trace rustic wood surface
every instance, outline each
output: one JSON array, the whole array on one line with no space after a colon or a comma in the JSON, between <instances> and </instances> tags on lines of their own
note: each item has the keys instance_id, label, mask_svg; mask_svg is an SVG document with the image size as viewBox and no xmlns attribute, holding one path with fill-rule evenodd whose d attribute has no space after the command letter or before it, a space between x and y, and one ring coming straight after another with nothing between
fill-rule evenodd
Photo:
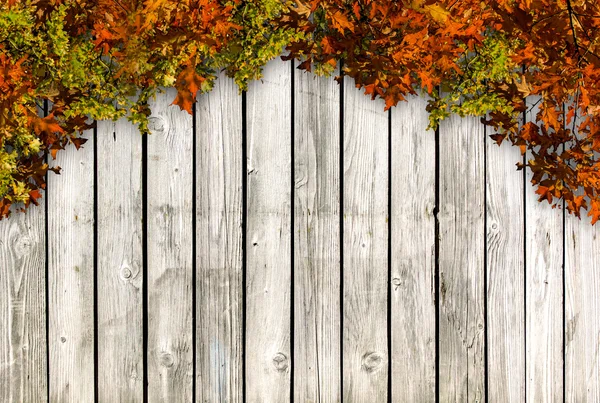
<instances>
[{"instance_id":1,"label":"rustic wood surface","mask_svg":"<svg viewBox=\"0 0 600 403\"><path fill-rule=\"evenodd\" d=\"M488 399L493 402L523 402L525 398L525 286L524 205L524 182L523 171L516 171L516 163L524 161L520 151L517 147L498 146L493 139L486 135L486 157L487 277L487 339L488 361ZM485 134L491 134L491 129L487 129Z\"/></svg>"},{"instance_id":2,"label":"rustic wood surface","mask_svg":"<svg viewBox=\"0 0 600 403\"><path fill-rule=\"evenodd\" d=\"M294 252L295 256L294 277L294 312L295 368L294 400L300 402L341 402L340 295L340 141L340 87L331 79L297 71L295 75L295 135L294 139L295 157Z\"/></svg>"},{"instance_id":3,"label":"rustic wood surface","mask_svg":"<svg viewBox=\"0 0 600 403\"><path fill-rule=\"evenodd\" d=\"M485 140L483 127L477 118L460 119L454 115L440 124L439 147L440 151L439 160L440 173L439 194L439 316L439 386L441 402L482 402L485 397L485 334L484 287L485 265L484 253L485 243L485 189L484 160Z\"/></svg>"},{"instance_id":4,"label":"rustic wood surface","mask_svg":"<svg viewBox=\"0 0 600 403\"><path fill-rule=\"evenodd\" d=\"M242 356L243 350L243 237L243 191L242 187L243 167L242 97L233 81L221 73L212 92L199 98L197 105L196 128L196 176L197 196L196 235L197 293L196 312L197 316L196 327L197 365L196 390L197 402L243 402L243 392Z\"/></svg>"},{"instance_id":5,"label":"rustic wood surface","mask_svg":"<svg viewBox=\"0 0 600 403\"><path fill-rule=\"evenodd\" d=\"M563 208L552 209L548 203L539 203L533 187L530 186L531 172L527 171L526 179L528 184L525 188L526 220L525 238L526 252L526 301L525 305L526 317L526 397L528 402L554 402L563 400L564 383L563 374L563 343L564 339L563 324L564 307L563 292L563 259L564 255L563 240ZM537 99L529 98L527 102L530 109L526 117L527 121L534 119L537 112Z\"/></svg>"},{"instance_id":6,"label":"rustic wood surface","mask_svg":"<svg viewBox=\"0 0 600 403\"><path fill-rule=\"evenodd\" d=\"M599 361L600 347L600 263L597 258L600 254L600 239L598 227L589 226L590 218L585 216L581 221L573 216L566 216L565 247L566 260L565 265L565 368L565 402L593 402L600 401L600 365Z\"/></svg>"},{"instance_id":7,"label":"rustic wood surface","mask_svg":"<svg viewBox=\"0 0 600 403\"><path fill-rule=\"evenodd\" d=\"M144 139L129 122L102 122L81 151L70 147L49 163L62 166L62 175L49 174L49 189L39 206L0 222L0 402L144 402L239 402L336 401L547 402L592 402L600 400L600 319L600 248L595 227L539 202L528 180L514 165L521 157L517 148L492 144L478 118L451 118L443 122L437 133L427 131L426 98L413 99L385 112L382 100L371 101L346 77L342 87L329 78L318 78L293 69L292 62L274 61L266 67L263 82L252 82L245 97L222 72L211 94L200 94L193 116L173 105L174 89L152 100L151 135Z\"/></svg>"},{"instance_id":8,"label":"rustic wood surface","mask_svg":"<svg viewBox=\"0 0 600 403\"><path fill-rule=\"evenodd\" d=\"M387 332L388 268L388 187L389 112L383 112L384 104L382 100L371 101L355 88L352 80L344 78L343 177L343 346L343 400L350 402L368 401L373 402L386 402L388 394L388 336Z\"/></svg>"},{"instance_id":9,"label":"rustic wood surface","mask_svg":"<svg viewBox=\"0 0 600 403\"><path fill-rule=\"evenodd\" d=\"M47 402L47 372L46 313L45 272L46 261L44 200L39 207L32 207L28 214L16 214L7 221L0 223L0 300L0 401L9 403L32 402Z\"/></svg>"},{"instance_id":10,"label":"rustic wood surface","mask_svg":"<svg viewBox=\"0 0 600 403\"><path fill-rule=\"evenodd\" d=\"M284 402L290 400L291 368L291 253L292 231L291 227L292 203L291 194L292 180L291 93L292 89L291 62L272 61L265 67L263 81L250 83L247 96L247 182L246 289L246 383L247 402Z\"/></svg>"},{"instance_id":11,"label":"rustic wood surface","mask_svg":"<svg viewBox=\"0 0 600 403\"><path fill-rule=\"evenodd\" d=\"M436 312L435 307L435 221L434 217L435 199L435 132L425 130L428 125L428 116L425 109L428 100L423 97L411 97L408 103L403 102L392 110L391 155L391 324L392 344L390 354L392 358L392 402L428 402L435 401Z\"/></svg>"},{"instance_id":12,"label":"rustic wood surface","mask_svg":"<svg viewBox=\"0 0 600 403\"><path fill-rule=\"evenodd\" d=\"M192 276L193 265L192 230L194 217L193 208L193 117L175 106L170 105L176 94L175 89L170 89L152 101L153 114L150 119L147 153L147 227L148 331L148 398L150 402L192 402L193 371L192 296L193 291Z\"/></svg>"},{"instance_id":13,"label":"rustic wood surface","mask_svg":"<svg viewBox=\"0 0 600 403\"><path fill-rule=\"evenodd\" d=\"M99 122L97 130L97 226L98 248L97 258L98 372L98 401L123 402L140 401L143 396L143 313L142 288L143 276L142 179L142 139L136 126L124 120L116 122Z\"/></svg>"},{"instance_id":14,"label":"rustic wood surface","mask_svg":"<svg viewBox=\"0 0 600 403\"><path fill-rule=\"evenodd\" d=\"M94 141L91 129L83 135L90 140L78 151L73 147L58 155L56 160L49 163L60 166L63 172L59 175L49 173L47 198L48 208L48 307L49 393L51 402L62 402L85 403L94 401L94 384L95 380L94 361L94 342L95 336L94 311Z\"/></svg>"},{"instance_id":15,"label":"rustic wood surface","mask_svg":"<svg viewBox=\"0 0 600 403\"><path fill-rule=\"evenodd\" d=\"M565 249L564 286L565 298L564 302L565 316L564 320L565 354L565 402L591 402L600 401L600 365L599 361L600 349L600 279L600 240L598 224L594 227L590 226L591 218L583 210L581 220L571 215L565 215ZM577 127L583 118L579 117L569 123L569 127L577 132Z\"/></svg>"}]
</instances>

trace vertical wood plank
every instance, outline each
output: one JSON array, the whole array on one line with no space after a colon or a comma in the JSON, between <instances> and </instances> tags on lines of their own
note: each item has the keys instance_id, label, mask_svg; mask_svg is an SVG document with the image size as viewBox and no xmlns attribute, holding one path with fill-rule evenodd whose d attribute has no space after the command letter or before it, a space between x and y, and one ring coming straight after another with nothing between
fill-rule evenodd
<instances>
[{"instance_id":1,"label":"vertical wood plank","mask_svg":"<svg viewBox=\"0 0 600 403\"><path fill-rule=\"evenodd\" d=\"M439 304L440 402L483 401L485 392L484 375L485 371L484 354L485 345L484 322L484 275L485 271L484 250L485 185L484 166L484 156L485 144L484 129L477 118L462 118L453 116L440 123L439 147L440 151L439 218Z\"/></svg>"},{"instance_id":2,"label":"vertical wood plank","mask_svg":"<svg viewBox=\"0 0 600 403\"><path fill-rule=\"evenodd\" d=\"M578 219L574 215L566 213L565 222L565 288L565 324L565 402L589 402L600 401L600 291L600 224L591 225L591 218L582 210L582 218ZM573 124L578 125L582 122L579 116L575 121L569 124L569 128L577 132L577 127L573 128Z\"/></svg>"},{"instance_id":3,"label":"vertical wood plank","mask_svg":"<svg viewBox=\"0 0 600 403\"><path fill-rule=\"evenodd\" d=\"M197 102L196 135L197 174L196 178L197 188L197 247L196 251L197 261L197 368L196 389L198 402L243 402L242 360L243 332L243 286L242 221L243 209L242 179L243 171L242 150L242 98L233 80L220 74L211 93L202 95Z\"/></svg>"},{"instance_id":4,"label":"vertical wood plank","mask_svg":"<svg viewBox=\"0 0 600 403\"><path fill-rule=\"evenodd\" d=\"M50 401L86 403L94 401L94 206L94 154L93 135L91 129L83 135L90 140L78 151L71 145L64 151L59 153L54 164L63 168L60 175L48 174L48 246L49 266L48 270L49 284L49 335L48 346L49 350L50 394Z\"/></svg>"},{"instance_id":5,"label":"vertical wood plank","mask_svg":"<svg viewBox=\"0 0 600 403\"><path fill-rule=\"evenodd\" d=\"M388 172L389 114L383 110L385 105L381 99L373 101L356 88L352 80L344 78L344 89L343 212L343 325L343 350L344 376L343 395L344 401L353 402L365 401L376 402L387 402L388 366L387 321L388 268Z\"/></svg>"},{"instance_id":6,"label":"vertical wood plank","mask_svg":"<svg viewBox=\"0 0 600 403\"><path fill-rule=\"evenodd\" d=\"M526 216L526 347L526 396L528 402L548 402L561 401L563 397L563 267L563 208L552 209L548 203L539 203L535 190L531 185L531 171L527 169L525 192ZM532 121L537 113L537 106L527 114L527 121ZM537 99L530 98L526 101L531 109Z\"/></svg>"},{"instance_id":7,"label":"vertical wood plank","mask_svg":"<svg viewBox=\"0 0 600 403\"><path fill-rule=\"evenodd\" d=\"M165 93L157 95L156 100L151 102L152 114L149 127L151 133L148 137L147 184L147 212L148 216L147 233L148 309L148 401L188 402L192 400L193 365L192 338L192 223L194 218L192 194L193 182L193 128L191 115L175 106L170 106L176 94L175 89L168 89Z\"/></svg>"},{"instance_id":8,"label":"vertical wood plank","mask_svg":"<svg viewBox=\"0 0 600 403\"><path fill-rule=\"evenodd\" d=\"M340 144L340 88L332 78L320 77L297 70L295 76L295 193L294 246L295 260L294 275L295 281L294 310L295 369L294 400L300 402L341 402L340 295Z\"/></svg>"},{"instance_id":9,"label":"vertical wood plank","mask_svg":"<svg viewBox=\"0 0 600 403\"><path fill-rule=\"evenodd\" d=\"M565 246L566 250L565 285L566 297L565 303L566 315L565 339L566 344L565 371L566 402L593 402L600 401L600 366L599 362L600 346L600 259L600 241L598 225L590 226L590 217L586 217L581 220L571 215L567 215L566 220Z\"/></svg>"},{"instance_id":10,"label":"vertical wood plank","mask_svg":"<svg viewBox=\"0 0 600 403\"><path fill-rule=\"evenodd\" d=\"M434 217L435 197L435 132L426 130L428 124L427 101L426 97L410 97L407 103L402 102L392 110L391 204L392 252L391 268L392 372L392 401L403 402L435 402L435 340L436 336L435 285L435 221Z\"/></svg>"},{"instance_id":11,"label":"vertical wood plank","mask_svg":"<svg viewBox=\"0 0 600 403\"><path fill-rule=\"evenodd\" d=\"M40 206L31 206L26 214L12 214L10 218L0 221L0 324L0 397L0 401L9 403L32 402L47 402L46 333L46 311L45 270L46 264L45 249L45 200L40 200Z\"/></svg>"},{"instance_id":12,"label":"vertical wood plank","mask_svg":"<svg viewBox=\"0 0 600 403\"><path fill-rule=\"evenodd\" d=\"M523 402L525 398L525 317L524 226L523 172L516 169L516 164L523 161L519 148L506 143L499 147L490 137L486 135L487 161L486 177L487 205L487 288L488 354L489 400L501 402Z\"/></svg>"},{"instance_id":13,"label":"vertical wood plank","mask_svg":"<svg viewBox=\"0 0 600 403\"><path fill-rule=\"evenodd\" d=\"M289 400L290 394L291 248L291 72L290 63L274 59L265 66L263 81L250 83L247 98L247 176L247 234L246 243L247 257L246 378L247 398L249 402L284 402Z\"/></svg>"},{"instance_id":14,"label":"vertical wood plank","mask_svg":"<svg viewBox=\"0 0 600 403\"><path fill-rule=\"evenodd\" d=\"M102 402L140 402L143 397L143 337L142 284L143 273L142 236L142 138L137 127L124 119L117 122L99 122L97 130L97 200L98 272L97 276L98 296L98 399Z\"/></svg>"}]
</instances>

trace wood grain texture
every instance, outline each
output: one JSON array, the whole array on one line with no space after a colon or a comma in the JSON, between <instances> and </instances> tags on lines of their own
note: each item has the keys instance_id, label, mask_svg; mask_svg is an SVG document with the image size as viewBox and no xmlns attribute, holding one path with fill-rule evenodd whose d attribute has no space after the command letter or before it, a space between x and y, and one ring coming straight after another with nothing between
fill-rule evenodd
<instances>
[{"instance_id":1,"label":"wood grain texture","mask_svg":"<svg viewBox=\"0 0 600 403\"><path fill-rule=\"evenodd\" d=\"M197 103L196 134L197 177L197 232L196 236L197 278L197 325L196 334L197 358L196 396L198 402L243 402L242 360L243 354L243 271L242 234L243 204L242 183L243 167L242 98L233 80L220 74L211 93L201 95Z\"/></svg>"},{"instance_id":2,"label":"wood grain texture","mask_svg":"<svg viewBox=\"0 0 600 403\"><path fill-rule=\"evenodd\" d=\"M246 378L247 402L284 402L290 399L290 381L291 263L291 123L291 63L275 60L268 63L264 70L263 82L254 82L250 84L247 96L247 198L247 236L246 241L247 259L246 364Z\"/></svg>"},{"instance_id":3,"label":"wood grain texture","mask_svg":"<svg viewBox=\"0 0 600 403\"><path fill-rule=\"evenodd\" d=\"M143 317L142 284L143 279L142 222L142 138L136 126L123 119L115 123L110 121L99 122L97 130L97 196L98 204L97 217L98 255L97 259L98 367L98 398L100 402L140 402L143 398Z\"/></svg>"},{"instance_id":4,"label":"wood grain texture","mask_svg":"<svg viewBox=\"0 0 600 403\"><path fill-rule=\"evenodd\" d=\"M45 249L45 200L40 200L40 206L31 206L26 214L12 214L10 218L0 221L0 401L8 403L35 402L47 402L46 332Z\"/></svg>"},{"instance_id":5,"label":"wood grain texture","mask_svg":"<svg viewBox=\"0 0 600 403\"><path fill-rule=\"evenodd\" d=\"M319 77L297 70L295 76L295 166L294 243L295 265L294 269L295 285L294 305L295 355L294 400L300 402L341 402L341 372L340 281L340 98L340 86L330 77Z\"/></svg>"},{"instance_id":6,"label":"wood grain texture","mask_svg":"<svg viewBox=\"0 0 600 403\"><path fill-rule=\"evenodd\" d=\"M565 307L565 402L593 402L600 401L600 280L600 222L591 227L591 217L587 216L587 211L581 210L582 220L568 213L565 218ZM583 119L579 116L573 124L579 125ZM569 124L570 129L574 128Z\"/></svg>"},{"instance_id":7,"label":"wood grain texture","mask_svg":"<svg viewBox=\"0 0 600 403\"><path fill-rule=\"evenodd\" d=\"M343 339L343 400L350 402L387 402L388 366L387 314L388 274L388 173L389 113L384 111L383 100L372 101L354 86L353 80L345 77L344 81L343 182Z\"/></svg>"},{"instance_id":8,"label":"wood grain texture","mask_svg":"<svg viewBox=\"0 0 600 403\"><path fill-rule=\"evenodd\" d=\"M600 366L599 362L600 346L600 259L600 239L598 225L591 227L589 216L580 220L569 214L566 218L565 247L566 258L565 277L565 307L566 311L565 336L566 349L565 360L565 374L566 402L595 402L600 401Z\"/></svg>"},{"instance_id":9,"label":"wood grain texture","mask_svg":"<svg viewBox=\"0 0 600 403\"><path fill-rule=\"evenodd\" d=\"M519 148L506 143L500 147L486 134L487 166L486 172L487 256L487 281L488 365L488 399L494 402L523 402L525 398L525 316L524 227L524 182L523 171L517 171L516 164L523 161Z\"/></svg>"},{"instance_id":10,"label":"wood grain texture","mask_svg":"<svg viewBox=\"0 0 600 403\"><path fill-rule=\"evenodd\" d=\"M526 332L526 401L539 403L562 401L563 395L563 268L563 208L552 209L546 202L540 204L531 183L531 171L527 170L525 192L526 216ZM532 112L528 113L526 118L529 122L538 110L535 106ZM528 107L535 104L536 99L527 99Z\"/></svg>"},{"instance_id":11,"label":"wood grain texture","mask_svg":"<svg viewBox=\"0 0 600 403\"><path fill-rule=\"evenodd\" d=\"M78 151L72 145L57 155L57 160L50 164L62 167L61 175L48 174L48 254L49 258L48 277L48 286L49 300L48 304L49 326L48 346L49 350L50 402L71 402L82 403L94 401L94 184L94 154L93 135L91 130L83 135L90 140Z\"/></svg>"},{"instance_id":12,"label":"wood grain texture","mask_svg":"<svg viewBox=\"0 0 600 403\"><path fill-rule=\"evenodd\" d=\"M435 299L435 223L434 215L435 199L435 132L426 130L428 125L427 98L409 97L408 103L402 102L392 109L391 192L392 201L391 210L391 314L392 348L391 352L392 366L392 402L435 402L435 340L436 336Z\"/></svg>"},{"instance_id":13,"label":"wood grain texture","mask_svg":"<svg viewBox=\"0 0 600 403\"><path fill-rule=\"evenodd\" d=\"M484 354L485 345L484 322L484 281L485 265L484 256L485 238L484 225L485 211L484 198L485 194L484 155L485 143L484 130L478 118L461 118L452 116L441 123L439 131L440 167L439 201L440 205L439 220L439 355L439 390L441 402L482 402L485 394L484 375L485 371Z\"/></svg>"},{"instance_id":14,"label":"wood grain texture","mask_svg":"<svg viewBox=\"0 0 600 403\"><path fill-rule=\"evenodd\" d=\"M148 219L147 248L148 264L148 396L150 402L192 402L193 365L192 316L192 268L193 264L192 247L192 223L194 219L192 190L193 186L193 128L191 115L175 106L169 106L177 93L174 89L169 89L151 102L152 114L149 127L151 133L148 138L147 185L148 189L147 208Z\"/></svg>"}]
</instances>

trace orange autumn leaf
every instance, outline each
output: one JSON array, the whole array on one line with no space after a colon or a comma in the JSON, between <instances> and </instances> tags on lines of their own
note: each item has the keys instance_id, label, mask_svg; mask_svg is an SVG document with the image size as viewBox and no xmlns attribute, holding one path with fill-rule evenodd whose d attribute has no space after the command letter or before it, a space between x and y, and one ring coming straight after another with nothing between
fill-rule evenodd
<instances>
[{"instance_id":1,"label":"orange autumn leaf","mask_svg":"<svg viewBox=\"0 0 600 403\"><path fill-rule=\"evenodd\" d=\"M65 129L63 129L55 118L53 114L48 115L48 116L41 118L35 115L31 115L30 120L33 129L36 134L39 134L43 132L48 133L63 133Z\"/></svg>"},{"instance_id":2,"label":"orange autumn leaf","mask_svg":"<svg viewBox=\"0 0 600 403\"><path fill-rule=\"evenodd\" d=\"M185 110L192 115L192 106L195 101L197 92L200 90L202 84L205 80L202 76L198 75L193 65L189 64L178 76L175 86L178 92L176 97L172 104L179 106L181 110Z\"/></svg>"},{"instance_id":3,"label":"orange autumn leaf","mask_svg":"<svg viewBox=\"0 0 600 403\"><path fill-rule=\"evenodd\" d=\"M354 27L352 23L348 19L345 14L340 11L335 11L337 12L332 13L330 17L334 28L338 30L342 34L346 28L347 29L354 33Z\"/></svg>"}]
</instances>

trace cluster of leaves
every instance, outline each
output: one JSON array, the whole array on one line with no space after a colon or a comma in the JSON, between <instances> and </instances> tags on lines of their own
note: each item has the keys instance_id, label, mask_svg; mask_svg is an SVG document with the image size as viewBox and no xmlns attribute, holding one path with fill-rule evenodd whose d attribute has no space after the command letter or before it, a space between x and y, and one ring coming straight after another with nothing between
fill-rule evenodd
<instances>
[{"instance_id":1,"label":"cluster of leaves","mask_svg":"<svg viewBox=\"0 0 600 403\"><path fill-rule=\"evenodd\" d=\"M556 207L562 198L568 211L578 216L586 209L594 224L600 217L600 89L596 84L600 76L600 4L590 0L501 0L486 2L475 0L410 0L400 1L378 0L351 1L337 0L304 0L280 19L281 24L306 34L288 46L290 58L302 59L301 69L330 72L337 61L343 61L343 73L355 79L357 87L364 87L367 94L385 99L387 109L418 90L429 94L430 127L436 127L440 120L452 114L483 116L482 120L494 129L493 139L499 144L508 139L528 156L526 166L533 172L532 181L541 200L546 200ZM528 108L527 99L536 99Z\"/></svg>"},{"instance_id":2,"label":"cluster of leaves","mask_svg":"<svg viewBox=\"0 0 600 403\"><path fill-rule=\"evenodd\" d=\"M249 80L261 78L261 66L280 54L285 45L298 38L296 31L274 25L275 18L285 12L290 4L279 0L18 0L4 0L0 6L0 219L8 217L13 205L22 210L37 202L46 186L46 174L50 169L58 173L60 168L49 168L48 157L56 158L57 152L72 144L79 148L87 140L80 135L84 130L92 128L96 120L127 118L138 125L143 133L147 132L149 111L148 100L161 88L175 86L179 91L174 103L191 113L197 91L210 91L218 70L225 69L244 90ZM45 117L40 113L45 105L48 109Z\"/></svg>"},{"instance_id":3,"label":"cluster of leaves","mask_svg":"<svg viewBox=\"0 0 600 403\"><path fill-rule=\"evenodd\" d=\"M482 120L494 129L493 137L499 144L506 140L522 149L540 198L556 206L562 198L570 212L578 216L586 209L594 224L600 217L600 89L596 84L600 76L600 6L593 0L396 0L7 0L0 10L0 218L8 216L11 205L36 203L45 184L48 157L72 143L78 148L85 140L78 134L100 119L116 119L126 116L147 132L148 101L161 87L174 86L179 90L174 103L190 112L198 91L210 91L217 71L224 70L245 90L248 81L260 78L262 65L287 50L285 59L298 58L302 69L330 75L341 62L344 73L370 96L383 98L388 109L410 94L429 93L430 128L451 114L483 116ZM44 100L51 106L46 117L37 117Z\"/></svg>"}]
</instances>

